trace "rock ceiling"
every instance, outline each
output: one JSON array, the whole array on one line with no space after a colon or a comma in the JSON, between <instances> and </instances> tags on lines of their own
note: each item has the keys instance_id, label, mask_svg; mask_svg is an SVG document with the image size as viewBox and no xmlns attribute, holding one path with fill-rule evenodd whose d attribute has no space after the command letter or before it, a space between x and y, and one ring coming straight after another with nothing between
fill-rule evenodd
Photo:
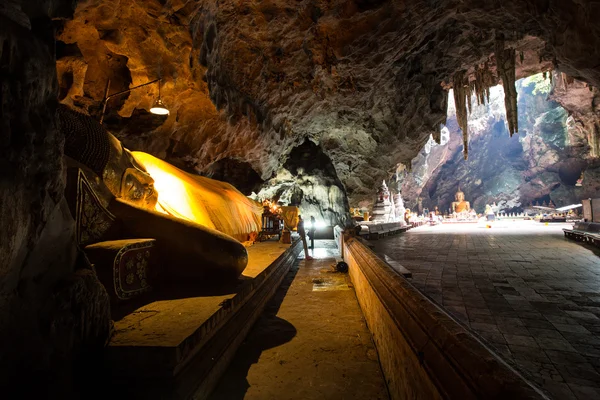
<instances>
[{"instance_id":1,"label":"rock ceiling","mask_svg":"<svg viewBox=\"0 0 600 400\"><path fill-rule=\"evenodd\" d=\"M57 64L62 100L97 115L109 79L111 93L161 77L163 99L172 112L166 120L147 113L158 91L155 84L109 102L106 124L131 148L147 151L189 170L205 173L214 163L226 158L252 167L264 181L274 175L292 149L308 139L316 143L331 160L352 202L371 197L374 189L400 163L408 163L445 121L448 90L459 75L463 84L481 93L487 85L499 83L498 75L509 76L514 63L516 78L554 68L598 87L600 81L600 3L581 0L506 0L501 2L484 0L392 1L373 0L335 1L316 0L122 1L92 0L79 2L73 19L58 24ZM500 37L505 49L500 70L495 63ZM481 78L486 62L488 74Z\"/></svg>"}]
</instances>

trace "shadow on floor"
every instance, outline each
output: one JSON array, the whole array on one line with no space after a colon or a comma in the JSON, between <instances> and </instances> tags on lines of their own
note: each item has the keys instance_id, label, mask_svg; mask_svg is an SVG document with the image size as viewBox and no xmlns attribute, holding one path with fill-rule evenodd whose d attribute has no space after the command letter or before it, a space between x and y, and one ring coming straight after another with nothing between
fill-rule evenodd
<instances>
[{"instance_id":1,"label":"shadow on floor","mask_svg":"<svg viewBox=\"0 0 600 400\"><path fill-rule=\"evenodd\" d=\"M300 261L296 260L273 297L267 304L263 312L236 353L232 361L209 398L213 400L228 399L243 399L250 386L246 378L252 365L258 362L260 356L263 351L286 343L296 336L297 330L290 322L277 317L277 313L298 271Z\"/></svg>"}]
</instances>

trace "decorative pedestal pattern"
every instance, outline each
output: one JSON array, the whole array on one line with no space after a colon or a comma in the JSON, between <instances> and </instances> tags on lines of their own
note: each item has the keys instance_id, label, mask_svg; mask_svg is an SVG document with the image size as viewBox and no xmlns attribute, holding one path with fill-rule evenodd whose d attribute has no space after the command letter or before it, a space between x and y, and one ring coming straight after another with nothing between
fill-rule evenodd
<instances>
[{"instance_id":1,"label":"decorative pedestal pattern","mask_svg":"<svg viewBox=\"0 0 600 400\"><path fill-rule=\"evenodd\" d=\"M85 250L88 257L95 266L100 280L106 288L113 303L115 303L138 296L151 290L153 281L158 271L156 248L154 239L129 239L125 240L106 241L86 246Z\"/></svg>"}]
</instances>

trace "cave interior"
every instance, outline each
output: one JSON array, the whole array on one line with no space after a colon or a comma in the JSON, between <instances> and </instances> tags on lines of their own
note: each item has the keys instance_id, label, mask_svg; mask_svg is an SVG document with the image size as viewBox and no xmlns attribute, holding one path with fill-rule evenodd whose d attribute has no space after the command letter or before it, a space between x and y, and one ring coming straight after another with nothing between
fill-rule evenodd
<instances>
[{"instance_id":1,"label":"cave interior","mask_svg":"<svg viewBox=\"0 0 600 400\"><path fill-rule=\"evenodd\" d=\"M77 367L98 355L112 331L109 298L79 247L76 225L66 194L71 183L65 153L69 145L82 155L90 149L70 138L60 110L65 108L86 117L78 123L109 131L122 145L122 158L130 151L147 153L189 174L223 181L243 193L295 205L330 225L350 225L349 207L371 208L378 187L384 179L414 208L419 198L426 205L448 208L459 183L478 212L493 200L508 211L519 211L530 202L565 204L597 196L600 185L600 101L600 4L590 0L425 1L349 0L188 1L10 0L0 7L0 105L1 109L0 254L0 339L6 344L0 352L3 366L11 366L0 377L0 386L38 393L79 394L76 382L90 380ZM160 97L170 114L157 116L149 111ZM583 172L585 176L582 188L574 185ZM236 253L237 244L220 237ZM133 212L121 204L115 210L125 213ZM105 102L108 95L126 92ZM160 226L169 229L170 219Z\"/></svg>"}]
</instances>

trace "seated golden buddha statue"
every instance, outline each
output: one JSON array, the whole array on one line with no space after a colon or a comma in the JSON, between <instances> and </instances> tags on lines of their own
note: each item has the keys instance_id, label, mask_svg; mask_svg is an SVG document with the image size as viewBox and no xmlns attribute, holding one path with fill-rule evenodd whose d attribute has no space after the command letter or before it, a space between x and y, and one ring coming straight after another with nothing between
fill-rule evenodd
<instances>
[{"instance_id":1,"label":"seated golden buddha statue","mask_svg":"<svg viewBox=\"0 0 600 400\"><path fill-rule=\"evenodd\" d=\"M453 212L459 214L457 213L469 212L471 208L470 207L470 203L467 201L465 201L465 197L463 192L459 188L458 192L455 195L455 202L452 202L452 208Z\"/></svg>"}]
</instances>

